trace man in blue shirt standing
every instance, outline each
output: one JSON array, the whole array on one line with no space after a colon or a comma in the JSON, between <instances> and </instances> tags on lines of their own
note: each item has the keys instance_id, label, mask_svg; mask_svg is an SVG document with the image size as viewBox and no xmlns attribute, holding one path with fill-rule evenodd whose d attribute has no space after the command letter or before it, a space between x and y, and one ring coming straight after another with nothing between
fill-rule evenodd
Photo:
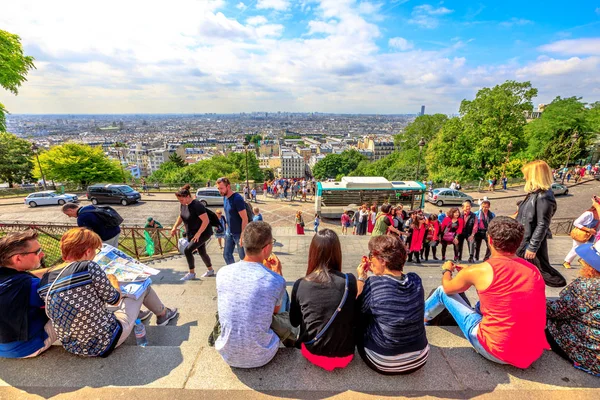
<instances>
[{"instance_id":1,"label":"man in blue shirt standing","mask_svg":"<svg viewBox=\"0 0 600 400\"><path fill-rule=\"evenodd\" d=\"M228 178L224 177L217 180L217 187L221 195L224 196L224 210L227 223L227 227L223 254L226 265L236 263L233 254L236 245L237 247L240 260L243 260L245 256L243 245L241 240L241 236L249 221L244 198L238 193L234 192L231 188L231 184Z\"/></svg>"},{"instance_id":2,"label":"man in blue shirt standing","mask_svg":"<svg viewBox=\"0 0 600 400\"><path fill-rule=\"evenodd\" d=\"M57 339L54 329L44 311L44 302L37 294L41 277L48 269L34 270L39 267L44 254L37 239L37 232L30 230L11 234L0 239L0 311L0 357L7 358L26 358L36 356L49 348Z\"/></svg>"},{"instance_id":3,"label":"man in blue shirt standing","mask_svg":"<svg viewBox=\"0 0 600 400\"><path fill-rule=\"evenodd\" d=\"M63 206L62 210L64 214L72 218L77 218L77 226L87 228L99 235L103 243L106 243L118 249L119 237L121 231L119 226L107 226L94 210L95 210L95 206L91 205L83 207L73 203L68 203Z\"/></svg>"}]
</instances>

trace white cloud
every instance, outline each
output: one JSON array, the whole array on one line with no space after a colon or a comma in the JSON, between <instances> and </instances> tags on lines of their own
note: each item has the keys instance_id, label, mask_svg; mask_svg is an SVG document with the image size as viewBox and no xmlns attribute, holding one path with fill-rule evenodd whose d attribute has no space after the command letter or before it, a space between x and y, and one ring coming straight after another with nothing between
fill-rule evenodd
<instances>
[{"instance_id":1,"label":"white cloud","mask_svg":"<svg viewBox=\"0 0 600 400\"><path fill-rule=\"evenodd\" d=\"M289 0L258 0L256 6L257 9L273 9L277 11L286 11L290 8L290 4L291 5Z\"/></svg>"},{"instance_id":2,"label":"white cloud","mask_svg":"<svg viewBox=\"0 0 600 400\"><path fill-rule=\"evenodd\" d=\"M229 13L223 9L224 1L181 0L176 7L162 7L159 0L104 1L103 6L93 8L85 2L62 0L60 4L24 0L3 5L0 27L21 36L27 53L35 56L37 69L30 73L17 97L0 92L1 101L14 113L236 112L252 110L398 113L412 111L424 103L434 112L455 112L462 98L471 98L480 87L494 85L509 79L529 80L540 90L541 102L548 102L557 95L597 96L600 83L599 38L555 42L541 47L553 57L545 56L526 64L513 60L502 64L476 65L466 56L470 41L456 39L435 52L418 49L407 34L383 39L388 30L373 23L373 14L366 14L357 0L327 0L303 2L313 8L302 32L289 37L292 31L283 36L285 27L257 17L236 17L237 9ZM438 18L451 12L429 6L418 10L428 16ZM87 18L93 10L96 19Z\"/></svg>"},{"instance_id":3,"label":"white cloud","mask_svg":"<svg viewBox=\"0 0 600 400\"><path fill-rule=\"evenodd\" d=\"M600 36L595 38L586 38L567 40L562 40L541 46L537 49L540 51L558 54L566 56L575 55L600 55Z\"/></svg>"},{"instance_id":4,"label":"white cloud","mask_svg":"<svg viewBox=\"0 0 600 400\"><path fill-rule=\"evenodd\" d=\"M514 26L524 26L533 24L534 22L526 19L513 17L510 20L501 22L500 26L507 28L511 28Z\"/></svg>"},{"instance_id":5,"label":"white cloud","mask_svg":"<svg viewBox=\"0 0 600 400\"><path fill-rule=\"evenodd\" d=\"M411 19L409 19L409 23L418 25L424 28L431 29L436 28L439 24L439 17L452 13L454 11L444 7L440 7L436 8L428 4L418 6L414 7L411 15Z\"/></svg>"},{"instance_id":6,"label":"white cloud","mask_svg":"<svg viewBox=\"0 0 600 400\"><path fill-rule=\"evenodd\" d=\"M380 10L383 5L383 3L374 3L366 1L364 1L359 3L358 10L361 14L370 15L375 14Z\"/></svg>"},{"instance_id":7,"label":"white cloud","mask_svg":"<svg viewBox=\"0 0 600 400\"><path fill-rule=\"evenodd\" d=\"M247 19L246 22L249 25L255 26L262 25L266 24L268 21L264 16L259 16L261 15L257 16L254 16Z\"/></svg>"},{"instance_id":8,"label":"white cloud","mask_svg":"<svg viewBox=\"0 0 600 400\"><path fill-rule=\"evenodd\" d=\"M389 39L388 44L390 47L395 48L402 51L408 50L413 48L413 44L407 40L401 37L395 37Z\"/></svg>"},{"instance_id":9,"label":"white cloud","mask_svg":"<svg viewBox=\"0 0 600 400\"><path fill-rule=\"evenodd\" d=\"M244 2L239 2L236 6L237 9L241 10L245 10L247 7Z\"/></svg>"}]
</instances>

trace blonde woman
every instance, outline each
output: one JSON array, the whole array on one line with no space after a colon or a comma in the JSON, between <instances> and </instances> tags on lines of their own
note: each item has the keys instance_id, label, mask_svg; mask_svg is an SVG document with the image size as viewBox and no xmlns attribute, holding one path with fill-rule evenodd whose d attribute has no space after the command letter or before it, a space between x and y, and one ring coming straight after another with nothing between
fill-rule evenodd
<instances>
[{"instance_id":1,"label":"blonde woman","mask_svg":"<svg viewBox=\"0 0 600 400\"><path fill-rule=\"evenodd\" d=\"M305 234L304 230L304 226L305 224L302 215L302 211L297 211L295 221L297 234L299 235L303 235Z\"/></svg>"},{"instance_id":2,"label":"blonde woman","mask_svg":"<svg viewBox=\"0 0 600 400\"><path fill-rule=\"evenodd\" d=\"M551 169L545 161L537 160L525 165L522 169L526 182L524 189L527 195L519 206L516 218L525 228L524 238L516 254L537 266L547 286L555 287L563 287L567 284L565 278L555 269L551 266L548 255L547 238L551 220L556 210L557 205L553 193L550 189L553 179Z\"/></svg>"}]
</instances>

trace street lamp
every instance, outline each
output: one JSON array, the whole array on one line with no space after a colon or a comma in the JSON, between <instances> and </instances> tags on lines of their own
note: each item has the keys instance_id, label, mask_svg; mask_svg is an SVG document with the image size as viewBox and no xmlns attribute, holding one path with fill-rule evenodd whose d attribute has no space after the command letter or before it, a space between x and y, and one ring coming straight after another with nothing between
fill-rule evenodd
<instances>
[{"instance_id":1,"label":"street lamp","mask_svg":"<svg viewBox=\"0 0 600 400\"><path fill-rule=\"evenodd\" d=\"M118 143L116 143L115 148L117 149L119 160L120 168L121 168L123 184L126 184L126 181L123 166L123 162L125 161L125 157L123 153L122 155L122 146Z\"/></svg>"},{"instance_id":2,"label":"street lamp","mask_svg":"<svg viewBox=\"0 0 600 400\"><path fill-rule=\"evenodd\" d=\"M571 137L571 146L570 146L565 167L568 172L568 166L573 146L577 141L579 137L578 133L576 131ZM564 181L567 174L564 170L563 172L561 182L561 184L564 184Z\"/></svg>"},{"instance_id":3,"label":"street lamp","mask_svg":"<svg viewBox=\"0 0 600 400\"><path fill-rule=\"evenodd\" d=\"M46 181L44 173L40 162L38 152L39 148L34 142L31 146L31 149L34 153L35 154L42 178L42 182L44 190L47 190Z\"/></svg>"},{"instance_id":4,"label":"street lamp","mask_svg":"<svg viewBox=\"0 0 600 400\"><path fill-rule=\"evenodd\" d=\"M421 154L422 150L426 143L425 142L424 138L422 137L418 143L419 149L418 165L417 168L415 181L418 181L419 177L420 163L421 158Z\"/></svg>"},{"instance_id":5,"label":"street lamp","mask_svg":"<svg viewBox=\"0 0 600 400\"><path fill-rule=\"evenodd\" d=\"M248 165L248 147L249 143L248 141L244 141L243 143L245 150L246 168L246 186L248 194L248 197L250 192L249 186L249 182Z\"/></svg>"},{"instance_id":6,"label":"street lamp","mask_svg":"<svg viewBox=\"0 0 600 400\"><path fill-rule=\"evenodd\" d=\"M505 175L506 165L509 161L510 153L513 146L512 141L512 140L508 142L507 149L507 154L505 162L503 168L503 174L502 178L504 178Z\"/></svg>"}]
</instances>

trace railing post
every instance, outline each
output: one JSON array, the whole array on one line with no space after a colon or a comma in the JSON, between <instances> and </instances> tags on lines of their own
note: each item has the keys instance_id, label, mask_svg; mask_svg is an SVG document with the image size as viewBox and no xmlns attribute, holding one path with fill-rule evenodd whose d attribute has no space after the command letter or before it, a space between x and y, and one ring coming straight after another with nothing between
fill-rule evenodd
<instances>
[{"instance_id":1,"label":"railing post","mask_svg":"<svg viewBox=\"0 0 600 400\"><path fill-rule=\"evenodd\" d=\"M158 249L161 255L163 255L162 245L161 236L163 232L158 228L154 228L155 230L156 236L158 240Z\"/></svg>"},{"instance_id":2,"label":"railing post","mask_svg":"<svg viewBox=\"0 0 600 400\"><path fill-rule=\"evenodd\" d=\"M131 228L130 227L132 236L134 249L136 257L139 261L140 258L137 246L137 244L135 236L135 228Z\"/></svg>"}]
</instances>

